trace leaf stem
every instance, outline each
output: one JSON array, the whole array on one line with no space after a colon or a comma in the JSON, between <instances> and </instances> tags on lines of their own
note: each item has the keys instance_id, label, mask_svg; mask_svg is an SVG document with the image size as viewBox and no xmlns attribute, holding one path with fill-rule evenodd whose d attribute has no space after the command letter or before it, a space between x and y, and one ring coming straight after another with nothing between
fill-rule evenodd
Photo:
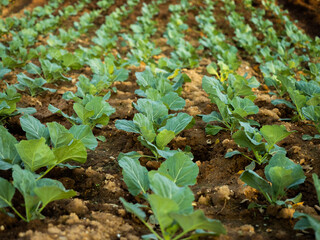
<instances>
[{"instance_id":1,"label":"leaf stem","mask_svg":"<svg viewBox=\"0 0 320 240\"><path fill-rule=\"evenodd\" d=\"M42 178L53 169L56 165L56 164L52 166L45 171L45 173L37 178L36 181L40 180Z\"/></svg>"}]
</instances>

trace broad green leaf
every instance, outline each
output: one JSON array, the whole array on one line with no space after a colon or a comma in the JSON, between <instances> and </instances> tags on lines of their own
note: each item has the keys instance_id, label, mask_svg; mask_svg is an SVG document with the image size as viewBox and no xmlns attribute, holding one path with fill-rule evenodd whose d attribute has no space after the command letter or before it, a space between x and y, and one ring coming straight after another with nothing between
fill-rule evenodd
<instances>
[{"instance_id":1,"label":"broad green leaf","mask_svg":"<svg viewBox=\"0 0 320 240\"><path fill-rule=\"evenodd\" d=\"M89 118L94 116L95 114L94 110L87 110L82 104L78 103L74 103L73 108L78 117L80 118L83 124L89 124Z\"/></svg>"},{"instance_id":2,"label":"broad green leaf","mask_svg":"<svg viewBox=\"0 0 320 240\"><path fill-rule=\"evenodd\" d=\"M11 168L11 164L18 164L20 161L20 157L17 151L15 146L18 142L7 130L7 129L0 125L0 170L7 170Z\"/></svg>"},{"instance_id":3,"label":"broad green leaf","mask_svg":"<svg viewBox=\"0 0 320 240\"><path fill-rule=\"evenodd\" d=\"M146 218L146 214L141 210L141 207L145 207L144 205L138 204L133 204L128 202L124 199L121 197L120 196L120 200L124 206L127 211L135 215L140 219L144 220Z\"/></svg>"},{"instance_id":4,"label":"broad green leaf","mask_svg":"<svg viewBox=\"0 0 320 240\"><path fill-rule=\"evenodd\" d=\"M305 179L304 173L301 166L292 162L289 158L285 157L285 154L276 154L270 159L269 163L265 168L265 175L268 181L272 182L272 187L274 196L284 195L284 188L288 189L303 183Z\"/></svg>"},{"instance_id":5,"label":"broad green leaf","mask_svg":"<svg viewBox=\"0 0 320 240\"><path fill-rule=\"evenodd\" d=\"M156 137L156 143L157 147L161 150L163 150L166 145L175 137L175 133L172 131L165 129L161 131Z\"/></svg>"},{"instance_id":6,"label":"broad green leaf","mask_svg":"<svg viewBox=\"0 0 320 240\"><path fill-rule=\"evenodd\" d=\"M265 126L261 127L260 131L263 136L268 143L270 148L280 141L282 140L291 134L292 132L287 131L284 125L263 125Z\"/></svg>"},{"instance_id":7,"label":"broad green leaf","mask_svg":"<svg viewBox=\"0 0 320 240\"><path fill-rule=\"evenodd\" d=\"M76 121L76 118L68 116L68 115L63 112L59 109L50 104L49 103L48 110L51 111L53 113L58 113L60 114L67 119L73 123Z\"/></svg>"},{"instance_id":8,"label":"broad green leaf","mask_svg":"<svg viewBox=\"0 0 320 240\"><path fill-rule=\"evenodd\" d=\"M312 176L314 184L316 191L319 204L320 206L320 182L319 178L317 174L313 173Z\"/></svg>"},{"instance_id":9,"label":"broad green leaf","mask_svg":"<svg viewBox=\"0 0 320 240\"><path fill-rule=\"evenodd\" d=\"M158 124L161 124L162 120L166 117L168 116L168 110L166 106L161 102L155 101L153 101L149 99L139 99L137 102L137 104L134 104L135 108L141 113L145 114L151 122Z\"/></svg>"},{"instance_id":10,"label":"broad green leaf","mask_svg":"<svg viewBox=\"0 0 320 240\"><path fill-rule=\"evenodd\" d=\"M161 100L170 110L174 110L175 111L183 109L186 103L184 99L179 96L176 92L169 92L169 93L162 97Z\"/></svg>"},{"instance_id":11,"label":"broad green leaf","mask_svg":"<svg viewBox=\"0 0 320 240\"><path fill-rule=\"evenodd\" d=\"M26 215L27 221L29 221L34 218L39 218L39 214L38 213L34 211L39 203L39 198L34 194L33 190L36 186L37 182L36 181L36 175L30 171L21 169L19 165L14 165L13 168L13 174L12 172L13 180L13 184L15 188L17 188L22 195L24 199L24 203L26 211ZM31 141L39 141L37 140L28 140Z\"/></svg>"},{"instance_id":12,"label":"broad green leaf","mask_svg":"<svg viewBox=\"0 0 320 240\"><path fill-rule=\"evenodd\" d=\"M49 147L45 142L47 141L43 138L39 138L41 139L23 140L19 143L15 145L18 152L24 164L27 169L33 172L39 169L39 168L48 166L53 165L56 163L56 159L53 153Z\"/></svg>"},{"instance_id":13,"label":"broad green leaf","mask_svg":"<svg viewBox=\"0 0 320 240\"><path fill-rule=\"evenodd\" d=\"M0 177L0 209L11 205L11 201L15 193L15 189L13 185L8 181L5 179Z\"/></svg>"},{"instance_id":14,"label":"broad green leaf","mask_svg":"<svg viewBox=\"0 0 320 240\"><path fill-rule=\"evenodd\" d=\"M135 125L133 121L125 120L116 120L115 125L117 129L127 131L127 132L140 133L139 128Z\"/></svg>"},{"instance_id":15,"label":"broad green leaf","mask_svg":"<svg viewBox=\"0 0 320 240\"><path fill-rule=\"evenodd\" d=\"M30 62L25 66L27 67L25 67L28 72L28 73L41 75L42 72L40 67L39 67L31 62Z\"/></svg>"},{"instance_id":16,"label":"broad green leaf","mask_svg":"<svg viewBox=\"0 0 320 240\"><path fill-rule=\"evenodd\" d=\"M246 147L256 151L261 151L265 150L265 143L258 141L252 137L254 137L254 134L249 132L246 133L244 130L239 130L233 134L232 137L236 143L242 147Z\"/></svg>"},{"instance_id":17,"label":"broad green leaf","mask_svg":"<svg viewBox=\"0 0 320 240\"><path fill-rule=\"evenodd\" d=\"M125 182L128 187L129 192L134 196L136 196L140 193L146 193L146 192L149 188L148 171L146 168L141 166L138 160L135 160L129 157L123 157L119 160L119 164L123 171L122 171L124 179Z\"/></svg>"},{"instance_id":18,"label":"broad green leaf","mask_svg":"<svg viewBox=\"0 0 320 240\"><path fill-rule=\"evenodd\" d=\"M178 222L178 224L182 227L184 232L189 232L198 229L209 231L217 235L223 234L227 234L226 230L219 220L208 219L200 209L189 214L187 214L171 213L170 215L174 220Z\"/></svg>"},{"instance_id":19,"label":"broad green leaf","mask_svg":"<svg viewBox=\"0 0 320 240\"><path fill-rule=\"evenodd\" d=\"M62 56L62 62L65 67L71 67L73 69L80 69L81 67L81 63L79 58L75 55L71 53L67 53Z\"/></svg>"},{"instance_id":20,"label":"broad green leaf","mask_svg":"<svg viewBox=\"0 0 320 240\"><path fill-rule=\"evenodd\" d=\"M71 144L67 145L62 145L61 147L53 148L53 152L55 156L57 163L63 163L67 161L75 161L81 163L85 163L87 159L87 152L85 147L83 143L79 140L74 139Z\"/></svg>"},{"instance_id":21,"label":"broad green leaf","mask_svg":"<svg viewBox=\"0 0 320 240\"><path fill-rule=\"evenodd\" d=\"M165 162L163 162L157 172L167 177L172 181L178 186L183 186L194 185L199 172L199 169L197 165L193 162L189 156L182 152L178 152L173 155L173 156L168 158Z\"/></svg>"},{"instance_id":22,"label":"broad green leaf","mask_svg":"<svg viewBox=\"0 0 320 240\"><path fill-rule=\"evenodd\" d=\"M293 218L300 218L300 220L295 224L294 229L297 230L303 230L312 228L315 232L315 238L316 240L320 240L320 221L313 217L307 214L298 212L295 212L293 216L295 217Z\"/></svg>"},{"instance_id":23,"label":"broad green leaf","mask_svg":"<svg viewBox=\"0 0 320 240\"><path fill-rule=\"evenodd\" d=\"M120 82L127 80L129 76L129 71L126 69L118 69L113 73L116 75L114 79L114 81L122 81Z\"/></svg>"},{"instance_id":24,"label":"broad green leaf","mask_svg":"<svg viewBox=\"0 0 320 240\"><path fill-rule=\"evenodd\" d=\"M245 98L236 97L232 99L231 103L234 109L233 112L234 114L238 114L242 117L245 117L249 115L256 114L258 113L259 109L259 107L255 105L252 101L246 98Z\"/></svg>"},{"instance_id":25,"label":"broad green leaf","mask_svg":"<svg viewBox=\"0 0 320 240\"><path fill-rule=\"evenodd\" d=\"M271 102L273 105L284 104L288 107L294 109L296 108L292 103L286 100L282 99L274 99L276 100L271 100Z\"/></svg>"},{"instance_id":26,"label":"broad green leaf","mask_svg":"<svg viewBox=\"0 0 320 240\"><path fill-rule=\"evenodd\" d=\"M37 119L32 116L28 115L23 115L25 116L20 117L20 123L22 128L26 133L27 138L28 140L33 139L38 139L42 137L44 137L48 142L50 135L49 137L49 132L47 128Z\"/></svg>"},{"instance_id":27,"label":"broad green leaf","mask_svg":"<svg viewBox=\"0 0 320 240\"><path fill-rule=\"evenodd\" d=\"M208 124L205 129L205 131L206 133L214 136L214 135L218 134L221 130L226 129L224 128L219 126L213 125Z\"/></svg>"},{"instance_id":28,"label":"broad green leaf","mask_svg":"<svg viewBox=\"0 0 320 240\"><path fill-rule=\"evenodd\" d=\"M94 114L92 118L91 119L100 121L99 120L100 118L104 118L104 116L108 116L108 117L115 112L115 110L114 108L110 106L111 105L102 98L104 97L95 96L86 104L85 108L90 111L94 111ZM105 124L98 122L104 125L108 124L107 123Z\"/></svg>"},{"instance_id":29,"label":"broad green leaf","mask_svg":"<svg viewBox=\"0 0 320 240\"><path fill-rule=\"evenodd\" d=\"M118 158L118 162L121 158L125 157L128 157L133 159L135 160L139 160L142 155L139 153L135 151L132 151L127 153L120 152L122 153L119 153Z\"/></svg>"},{"instance_id":30,"label":"broad green leaf","mask_svg":"<svg viewBox=\"0 0 320 240\"><path fill-rule=\"evenodd\" d=\"M149 172L149 175L150 187L155 194L172 200L176 202L179 208L178 212L181 213L191 213L193 210L192 201L194 201L194 196L190 188L186 187L178 187L175 183L165 176L161 175L160 173L154 172Z\"/></svg>"},{"instance_id":31,"label":"broad green leaf","mask_svg":"<svg viewBox=\"0 0 320 240\"><path fill-rule=\"evenodd\" d=\"M272 193L272 188L270 184L256 173L254 171L250 170L246 170L241 174L240 179L248 185L258 190L266 195L271 195Z\"/></svg>"},{"instance_id":32,"label":"broad green leaf","mask_svg":"<svg viewBox=\"0 0 320 240\"><path fill-rule=\"evenodd\" d=\"M307 107L303 107L302 110L303 115L309 120L311 120L315 122L315 123L319 123L320 121L320 106L305 106Z\"/></svg>"},{"instance_id":33,"label":"broad green leaf","mask_svg":"<svg viewBox=\"0 0 320 240\"><path fill-rule=\"evenodd\" d=\"M156 89L152 88L148 88L145 92L140 92L141 95L144 96L149 99L155 101L159 101L161 98L161 93ZM139 90L135 92L135 93L139 94Z\"/></svg>"},{"instance_id":34,"label":"broad green leaf","mask_svg":"<svg viewBox=\"0 0 320 240\"><path fill-rule=\"evenodd\" d=\"M161 131L165 129L172 131L177 135L178 134L183 130L192 122L193 118L193 117L185 113L179 113L178 115L174 117L169 119L164 127L161 128L157 131Z\"/></svg>"},{"instance_id":35,"label":"broad green leaf","mask_svg":"<svg viewBox=\"0 0 320 240\"><path fill-rule=\"evenodd\" d=\"M51 123L47 123L47 125L52 143L55 148L68 145L74 138L74 136L62 125L56 122L49 122Z\"/></svg>"},{"instance_id":36,"label":"broad green leaf","mask_svg":"<svg viewBox=\"0 0 320 240\"><path fill-rule=\"evenodd\" d=\"M153 123L148 117L141 113L138 113L134 115L133 122L135 125L139 127L140 132L145 139L150 142L153 142L156 136L156 134L154 130Z\"/></svg>"},{"instance_id":37,"label":"broad green leaf","mask_svg":"<svg viewBox=\"0 0 320 240\"><path fill-rule=\"evenodd\" d=\"M168 227L172 224L174 220L170 215L172 213L178 212L179 211L179 207L177 203L173 200L168 198L153 194L149 195L148 196L148 200L151 206L151 208L162 229L166 229Z\"/></svg>"},{"instance_id":38,"label":"broad green leaf","mask_svg":"<svg viewBox=\"0 0 320 240\"><path fill-rule=\"evenodd\" d=\"M75 139L81 140L81 141L85 146L87 148L91 150L93 150L97 147L98 143L95 137L92 132L91 128L89 126L85 125L73 125L69 130L70 133L72 133Z\"/></svg>"},{"instance_id":39,"label":"broad green leaf","mask_svg":"<svg viewBox=\"0 0 320 240\"><path fill-rule=\"evenodd\" d=\"M137 79L137 82L139 86L147 87L148 86L155 87L156 81L156 79L153 74L150 68L146 68L146 70L142 72L136 72L135 75Z\"/></svg>"},{"instance_id":40,"label":"broad green leaf","mask_svg":"<svg viewBox=\"0 0 320 240\"><path fill-rule=\"evenodd\" d=\"M216 121L220 122L222 121L222 117L221 117L220 113L219 113L215 111L211 112L210 114L206 115L199 115L201 116L203 121L207 123L209 122Z\"/></svg>"},{"instance_id":41,"label":"broad green leaf","mask_svg":"<svg viewBox=\"0 0 320 240\"><path fill-rule=\"evenodd\" d=\"M39 197L42 203L42 207L46 206L49 203L53 201L64 199L67 199L76 196L77 194L75 191L71 190L66 190L62 184L60 186L58 185L52 185L37 187L33 189L34 193Z\"/></svg>"}]
</instances>

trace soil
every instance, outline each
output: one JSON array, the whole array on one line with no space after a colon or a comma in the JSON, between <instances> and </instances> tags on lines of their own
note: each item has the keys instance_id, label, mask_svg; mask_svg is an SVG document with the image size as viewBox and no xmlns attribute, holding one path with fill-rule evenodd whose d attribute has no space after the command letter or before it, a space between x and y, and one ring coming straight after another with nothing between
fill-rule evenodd
<instances>
[{"instance_id":1,"label":"soil","mask_svg":"<svg viewBox=\"0 0 320 240\"><path fill-rule=\"evenodd\" d=\"M111 116L110 123L101 129L94 129L94 135L104 135L107 142L100 142L95 151L88 151L88 161L83 165L75 169L57 168L50 172L48 177L61 181L66 188L76 190L79 194L73 199L56 201L48 205L43 212L45 220L36 220L26 223L16 218L12 218L0 213L0 239L28 239L37 240L66 239L70 240L85 239L95 240L106 239L124 239L135 240L148 233L148 229L136 218L125 211L119 200L119 196L133 202L137 201L129 193L125 184L122 180L121 170L116 160L120 152L139 151L148 152L137 140L136 134L126 133L115 128L115 120L120 119L132 119L135 111L131 104L138 99L134 92L138 87L134 73L144 71L144 65L139 67L131 67L128 81L114 84L118 91L112 94L109 103L118 110ZM169 144L171 148L176 149L190 146L200 170L196 185L192 187L195 197L195 208L203 210L208 217L220 220L227 229L228 234L218 239L314 239L313 233L309 231L300 232L292 230L296 220L292 218L293 210L268 207L267 209L248 209L249 202L254 201L266 205L262 195L239 180L240 173L251 162L242 156L237 156L225 160L224 155L227 151L238 149L229 132L222 132L215 136L205 135L205 124L198 115L207 114L216 109L201 86L202 77L207 74L205 67L214 57L203 57L199 68L182 70L193 80L184 84L182 96L187 101L183 111L193 116L196 120L195 126L191 129L184 131ZM255 102L261 111L253 118L261 124L284 124L287 129L296 131L278 144L287 150L289 158L303 166L307 179L300 187L289 192L290 198L302 192L304 205L299 207L300 211L315 214L319 213L314 206L318 204L312 180L312 173L320 173L320 140L304 141L300 138L304 134L315 135L317 130L306 122L283 122L279 119L289 117L294 113L284 105L274 107L271 103L271 96L261 87L254 92L257 96ZM56 93L46 92L34 98L24 94L18 107L36 107L37 113L33 115L43 123L57 121L68 128L72 125L63 118L47 110L50 103L68 114L72 114L72 103L62 99L62 94L67 91L76 91L75 82L80 73L90 77L91 73L87 68L77 71L71 71L68 76L73 78L72 82L61 82L47 86L58 89ZM299 26L312 36L319 35L319 27L315 30L319 23L319 14L307 7L300 1L288 1L283 5L290 10L292 15L299 18ZM155 17L159 29L152 40L161 48L163 56L169 56L172 49L162 36L169 18L168 6L179 1L169 0L167 4L162 4L160 14ZM3 17L13 16L22 13L25 8L29 9L45 4L46 0L25 0L16 2L3 11ZM251 58L246 57L244 52L239 56L243 61L238 71L240 75L248 72L248 76L256 76L260 81L262 77ZM25 139L24 133L20 126L18 116L8 119L5 126L18 140ZM232 43L233 32L224 19L223 11L218 10L219 2L215 11L218 26L227 36L228 42ZM188 41L200 37L195 20L196 12L192 11L188 17L188 24L192 26ZM124 33L129 27L141 13L141 3L128 18L123 21ZM23 70L18 69L5 76L4 80L12 84L16 82L16 74ZM90 45L91 34L81 40ZM8 173L0 171L1 177L10 178ZM257 166L258 173L263 174L263 166ZM114 8L121 5L124 1L116 1ZM303 8L308 14L296 14ZM143 163L150 167L154 167L154 163ZM104 23L100 18L95 24ZM315 18L309 18L312 14L315 14ZM314 6L319 7L316 0ZM71 3L76 1L65 1Z\"/></svg>"}]
</instances>

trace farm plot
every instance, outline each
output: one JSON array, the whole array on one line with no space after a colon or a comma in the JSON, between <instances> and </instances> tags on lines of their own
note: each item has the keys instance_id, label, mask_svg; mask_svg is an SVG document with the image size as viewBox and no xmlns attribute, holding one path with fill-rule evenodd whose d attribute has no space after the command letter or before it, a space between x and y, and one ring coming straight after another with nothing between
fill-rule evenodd
<instances>
[{"instance_id":1,"label":"farm plot","mask_svg":"<svg viewBox=\"0 0 320 240\"><path fill-rule=\"evenodd\" d=\"M304 31L304 22L296 22L273 0L221 0L217 1L139 0L81 0L11 1L1 0L0 35L0 239L265 239L320 239L320 185L318 176L320 169L320 39Z\"/></svg>"}]
</instances>

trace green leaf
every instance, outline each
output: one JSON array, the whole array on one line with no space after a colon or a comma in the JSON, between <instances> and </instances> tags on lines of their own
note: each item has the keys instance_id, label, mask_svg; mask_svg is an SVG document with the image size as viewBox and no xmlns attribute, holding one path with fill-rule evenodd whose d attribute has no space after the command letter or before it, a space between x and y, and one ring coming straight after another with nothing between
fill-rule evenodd
<instances>
[{"instance_id":1,"label":"green leaf","mask_svg":"<svg viewBox=\"0 0 320 240\"><path fill-rule=\"evenodd\" d=\"M240 153L238 150L234 150L236 151L227 152L224 157L226 158L230 158L236 155L241 155L241 151Z\"/></svg>"},{"instance_id":2,"label":"green leaf","mask_svg":"<svg viewBox=\"0 0 320 240\"><path fill-rule=\"evenodd\" d=\"M317 174L313 173L312 176L314 184L316 191L319 204L320 206L320 182L319 178Z\"/></svg>"},{"instance_id":3,"label":"green leaf","mask_svg":"<svg viewBox=\"0 0 320 240\"><path fill-rule=\"evenodd\" d=\"M193 117L185 113L179 113L177 116L169 119L164 127L161 128L157 131L161 131L165 129L172 131L177 135L189 125L193 119Z\"/></svg>"},{"instance_id":4,"label":"green leaf","mask_svg":"<svg viewBox=\"0 0 320 240\"><path fill-rule=\"evenodd\" d=\"M0 177L0 209L11 205L11 201L15 193L15 189L13 185L8 181L5 179Z\"/></svg>"},{"instance_id":5,"label":"green leaf","mask_svg":"<svg viewBox=\"0 0 320 240\"><path fill-rule=\"evenodd\" d=\"M140 133L139 128L132 122L134 121L124 120L116 120L115 125L117 129L127 131L127 132Z\"/></svg>"},{"instance_id":6,"label":"green leaf","mask_svg":"<svg viewBox=\"0 0 320 240\"><path fill-rule=\"evenodd\" d=\"M142 113L138 113L134 115L133 122L135 125L139 127L140 132L145 139L150 142L153 142L156 136L156 134L154 130L153 124L149 118L143 114Z\"/></svg>"},{"instance_id":7,"label":"green leaf","mask_svg":"<svg viewBox=\"0 0 320 240\"><path fill-rule=\"evenodd\" d=\"M7 129L2 126L0 126L0 170L7 170L12 167L10 166L13 164L18 164L20 161L20 157L17 151L15 146L18 142L8 131Z\"/></svg>"},{"instance_id":8,"label":"green leaf","mask_svg":"<svg viewBox=\"0 0 320 240\"><path fill-rule=\"evenodd\" d=\"M178 204L173 200L168 198L153 194L152 195L148 195L148 200L151 206L151 208L155 216L161 227L161 229L165 229L170 226L173 222L174 220L170 215L171 213L178 212L179 208Z\"/></svg>"},{"instance_id":9,"label":"green leaf","mask_svg":"<svg viewBox=\"0 0 320 240\"><path fill-rule=\"evenodd\" d=\"M280 141L282 140L291 134L293 132L290 132L286 130L285 126L281 125L263 125L265 126L261 127L260 131L263 136L268 143L269 147L270 148Z\"/></svg>"},{"instance_id":10,"label":"green leaf","mask_svg":"<svg viewBox=\"0 0 320 240\"><path fill-rule=\"evenodd\" d=\"M242 147L246 147L252 150L259 151L264 151L265 149L265 143L260 141L256 141L260 139L255 139L255 137L254 133L247 132L243 130L239 130L233 134L232 137L236 143Z\"/></svg>"},{"instance_id":11,"label":"green leaf","mask_svg":"<svg viewBox=\"0 0 320 240\"><path fill-rule=\"evenodd\" d=\"M165 129L163 130L157 135L156 139L156 143L157 147L161 150L163 150L166 145L175 137L175 133L172 131Z\"/></svg>"},{"instance_id":12,"label":"green leaf","mask_svg":"<svg viewBox=\"0 0 320 240\"><path fill-rule=\"evenodd\" d=\"M176 92L170 92L161 98L161 100L170 110L174 110L175 111L183 109L186 103L184 99L180 97L179 96Z\"/></svg>"},{"instance_id":13,"label":"green leaf","mask_svg":"<svg viewBox=\"0 0 320 240\"><path fill-rule=\"evenodd\" d=\"M73 125L69 130L70 133L72 133L75 139L81 140L81 141L85 146L87 148L91 150L93 150L97 147L98 143L95 137L92 132L91 128L89 126L85 125Z\"/></svg>"},{"instance_id":14,"label":"green leaf","mask_svg":"<svg viewBox=\"0 0 320 240\"><path fill-rule=\"evenodd\" d=\"M155 101L153 101L149 99L138 99L137 104L133 104L137 110L141 113L145 114L151 122L158 124L161 124L162 120L166 117L168 116L168 110L166 106L161 102Z\"/></svg>"},{"instance_id":15,"label":"green leaf","mask_svg":"<svg viewBox=\"0 0 320 240\"><path fill-rule=\"evenodd\" d=\"M236 97L232 99L231 103L234 109L232 113L240 115L241 117L245 117L249 115L256 114L259 112L259 107L255 105L252 101L246 98L244 98Z\"/></svg>"},{"instance_id":16,"label":"green leaf","mask_svg":"<svg viewBox=\"0 0 320 240\"><path fill-rule=\"evenodd\" d=\"M26 132L26 136L28 140L33 139L39 139L42 137L44 137L48 142L50 135L49 137L49 132L47 128L37 119L32 116L28 115L23 115L25 116L20 117L20 122L22 129Z\"/></svg>"},{"instance_id":17,"label":"green leaf","mask_svg":"<svg viewBox=\"0 0 320 240\"><path fill-rule=\"evenodd\" d=\"M45 186L37 187L33 189L34 193L39 197L42 203L42 208L46 206L49 203L57 200L66 199L76 196L77 194L75 191L71 190L66 190L63 185L60 182L56 181L61 184Z\"/></svg>"},{"instance_id":18,"label":"green leaf","mask_svg":"<svg viewBox=\"0 0 320 240\"><path fill-rule=\"evenodd\" d=\"M210 114L206 115L199 115L201 116L203 121L207 123L209 122L216 121L221 122L223 120L220 114L221 113L219 113L215 111L211 112Z\"/></svg>"},{"instance_id":19,"label":"green leaf","mask_svg":"<svg viewBox=\"0 0 320 240\"><path fill-rule=\"evenodd\" d=\"M129 192L134 196L136 196L142 192L142 193L146 193L146 192L149 188L148 170L140 165L139 161L125 156L120 159L119 162L120 167L123 169L122 173L126 184L128 187Z\"/></svg>"},{"instance_id":20,"label":"green leaf","mask_svg":"<svg viewBox=\"0 0 320 240\"><path fill-rule=\"evenodd\" d=\"M56 122L49 122L51 123L47 123L47 125L52 143L55 148L68 145L74 138L74 136L62 125Z\"/></svg>"},{"instance_id":21,"label":"green leaf","mask_svg":"<svg viewBox=\"0 0 320 240\"><path fill-rule=\"evenodd\" d=\"M140 219L144 220L146 218L146 214L141 210L141 207L145 207L144 205L138 204L133 204L128 202L124 199L121 197L120 196L120 200L124 206L127 211L135 215Z\"/></svg>"},{"instance_id":22,"label":"green leaf","mask_svg":"<svg viewBox=\"0 0 320 240\"><path fill-rule=\"evenodd\" d=\"M156 79L153 74L150 68L146 68L146 70L142 72L136 72L135 75L137 79L137 84L144 87L151 86L155 85L156 83L155 84Z\"/></svg>"},{"instance_id":23,"label":"green leaf","mask_svg":"<svg viewBox=\"0 0 320 240\"><path fill-rule=\"evenodd\" d=\"M92 118L95 114L94 110L87 110L82 104L78 103L74 103L73 108L78 117L80 118L83 124L89 124L90 118L91 116Z\"/></svg>"},{"instance_id":24,"label":"green leaf","mask_svg":"<svg viewBox=\"0 0 320 240\"><path fill-rule=\"evenodd\" d=\"M33 173L27 170L25 170L21 169L19 165L14 165L13 168L13 174L12 172L13 180L13 184L15 188L17 188L22 195L24 199L24 204L26 211L26 218L28 222L29 220L41 217L42 216L35 211L36 207L39 203L39 198L34 194L33 190L37 185L36 178L37 176ZM37 141L35 140L28 140L31 141Z\"/></svg>"},{"instance_id":25,"label":"green leaf","mask_svg":"<svg viewBox=\"0 0 320 240\"><path fill-rule=\"evenodd\" d=\"M191 213L192 214L187 214L171 213L170 215L183 229L185 233L198 229L209 231L211 231L208 233L214 233L215 235L226 234L226 230L219 220L216 220L208 219L201 210L198 210Z\"/></svg>"},{"instance_id":26,"label":"green leaf","mask_svg":"<svg viewBox=\"0 0 320 240\"><path fill-rule=\"evenodd\" d=\"M165 176L162 175L156 172L150 172L149 175L150 187L155 194L172 200L176 202L179 208L177 212L182 213L191 213L193 210L192 201L194 201L194 196L190 188L186 187L179 187L172 181Z\"/></svg>"},{"instance_id":27,"label":"green leaf","mask_svg":"<svg viewBox=\"0 0 320 240\"><path fill-rule=\"evenodd\" d=\"M219 126L213 125L208 124L205 129L205 131L206 133L214 136L214 135L218 134L221 130L226 129L224 128Z\"/></svg>"},{"instance_id":28,"label":"green leaf","mask_svg":"<svg viewBox=\"0 0 320 240\"><path fill-rule=\"evenodd\" d=\"M38 139L28 140L23 140L19 143L15 145L18 152L21 158L27 169L33 172L37 170L42 167L53 165L56 163L56 159L53 153L49 147L45 142L47 141L43 138Z\"/></svg>"},{"instance_id":29,"label":"green leaf","mask_svg":"<svg viewBox=\"0 0 320 240\"><path fill-rule=\"evenodd\" d=\"M318 240L320 239L320 221L309 215L304 213L295 212L293 216L295 217L293 218L300 218L300 220L295 224L294 229L297 230L303 230L312 228L315 232L315 239Z\"/></svg>"},{"instance_id":30,"label":"green leaf","mask_svg":"<svg viewBox=\"0 0 320 240\"><path fill-rule=\"evenodd\" d=\"M75 55L71 53L67 53L62 56L62 62L65 67L71 67L73 69L80 69L82 66L79 58Z\"/></svg>"},{"instance_id":31,"label":"green leaf","mask_svg":"<svg viewBox=\"0 0 320 240\"><path fill-rule=\"evenodd\" d=\"M258 190L264 194L265 196L273 194L272 193L272 188L270 184L256 173L254 171L250 170L246 170L240 175L240 179L248 185Z\"/></svg>"},{"instance_id":32,"label":"green leaf","mask_svg":"<svg viewBox=\"0 0 320 240\"><path fill-rule=\"evenodd\" d=\"M74 139L71 144L67 145L62 145L61 147L55 148L54 147L53 152L57 160L57 163L63 163L67 161L75 161L81 163L85 163L87 159L87 152L85 147L81 140L76 140Z\"/></svg>"},{"instance_id":33,"label":"green leaf","mask_svg":"<svg viewBox=\"0 0 320 240\"><path fill-rule=\"evenodd\" d=\"M285 157L285 154L276 154L270 159L269 163L265 168L265 175L268 181L270 181L272 184L273 195L276 197L280 195L281 197L285 194L284 190L291 188L303 183L305 179L304 173L302 167L298 164L296 164L289 159L290 158Z\"/></svg>"},{"instance_id":34,"label":"green leaf","mask_svg":"<svg viewBox=\"0 0 320 240\"><path fill-rule=\"evenodd\" d=\"M168 158L165 162L163 162L157 172L167 177L172 181L178 186L183 186L194 185L199 172L199 169L197 165L193 162L189 156L182 152L178 152L173 155L173 156Z\"/></svg>"},{"instance_id":35,"label":"green leaf","mask_svg":"<svg viewBox=\"0 0 320 240\"><path fill-rule=\"evenodd\" d=\"M39 67L31 62L30 62L25 66L27 67L25 67L28 73L32 74L36 74L41 75L42 72L40 67Z\"/></svg>"}]
</instances>

